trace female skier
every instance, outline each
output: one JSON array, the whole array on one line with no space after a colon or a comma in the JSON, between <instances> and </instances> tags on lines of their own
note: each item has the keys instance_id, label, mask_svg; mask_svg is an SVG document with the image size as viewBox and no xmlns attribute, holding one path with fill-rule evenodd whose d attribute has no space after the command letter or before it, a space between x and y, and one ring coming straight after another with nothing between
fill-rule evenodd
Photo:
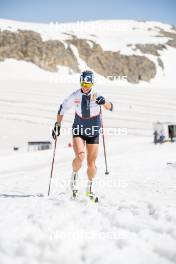
<instances>
[{"instance_id":1,"label":"female skier","mask_svg":"<svg viewBox=\"0 0 176 264\"><path fill-rule=\"evenodd\" d=\"M85 146L86 144L87 164L87 173L88 181L86 195L92 200L96 202L98 201L98 197L95 196L92 186L93 180L96 174L97 169L95 164L98 153L99 139L101 124L100 107L102 106L106 109L112 111L113 107L113 104L107 100L101 95L93 88L94 80L93 72L89 71L83 71L80 77L80 83L81 87L68 96L63 102L60 106L58 111L57 118L52 134L55 141L60 134L61 122L66 111L75 105L75 116L74 121L72 126L73 142L73 147L75 155L72 164L71 189L74 197L78 195L79 188L78 183L78 172L81 167L83 162L85 158Z\"/></svg>"}]
</instances>

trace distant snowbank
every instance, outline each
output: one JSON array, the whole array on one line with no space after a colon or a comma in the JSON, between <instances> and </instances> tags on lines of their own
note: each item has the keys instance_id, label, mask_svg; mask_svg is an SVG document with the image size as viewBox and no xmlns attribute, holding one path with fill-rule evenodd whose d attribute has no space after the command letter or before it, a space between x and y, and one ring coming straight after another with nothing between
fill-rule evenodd
<instances>
[{"instance_id":1,"label":"distant snowbank","mask_svg":"<svg viewBox=\"0 0 176 264\"><path fill-rule=\"evenodd\" d=\"M149 82L142 82L137 86L158 86L174 88L176 81L176 76L174 70L176 67L176 49L169 47L166 49L158 51L160 55L160 57L147 54L143 54L140 50L135 50L135 44L159 44L166 43L169 38L164 37L160 35L160 29L170 32L174 32L171 25L165 24L158 22L150 21L146 22L129 20L105 20L84 22L66 23L52 23L48 24L36 23L30 23L0 19L0 29L14 31L19 30L32 30L41 34L42 40L48 40L59 39L63 44L67 46L66 39L71 38L73 34L79 38L84 38L89 40L89 45L92 44L91 40L101 45L104 50L115 51L119 51L121 54L145 56L154 62L157 68L157 76ZM13 59L7 59L0 63L0 80L34 80L59 83L77 83L79 79L79 75L72 72L68 67L58 66L58 72L49 72L41 69L32 63L23 61L16 61ZM71 44L71 48L78 62L80 69L84 70L88 68L86 63L80 58L77 49ZM101 76L96 73L96 79L98 83L113 84ZM131 85L125 80L119 79L112 83L122 86ZM160 67L157 60L159 57L164 64L164 70ZM114 74L112 71L112 77Z\"/></svg>"},{"instance_id":2,"label":"distant snowbank","mask_svg":"<svg viewBox=\"0 0 176 264\"><path fill-rule=\"evenodd\" d=\"M1 30L17 31L18 29L23 30L32 30L40 33L43 40L54 40L58 39L63 41L75 34L78 38L87 38L96 42L101 45L104 50L121 51L121 53L129 55L134 54L134 50L129 47L128 48L128 44L134 44L138 43L142 44L149 43L156 44L160 43L164 43L168 40L164 36L159 37L159 33L160 29L172 32L172 26L158 22L154 22L150 21L146 22L130 20L110 20L90 21L86 22L80 21L73 23L64 23L52 22L47 24L37 23L31 23L0 19L0 26Z\"/></svg>"}]
</instances>

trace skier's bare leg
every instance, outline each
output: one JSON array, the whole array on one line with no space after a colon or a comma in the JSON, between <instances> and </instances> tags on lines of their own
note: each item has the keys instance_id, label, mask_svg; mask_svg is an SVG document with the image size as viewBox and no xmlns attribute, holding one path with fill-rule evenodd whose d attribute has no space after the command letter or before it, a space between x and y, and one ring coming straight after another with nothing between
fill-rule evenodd
<instances>
[{"instance_id":1,"label":"skier's bare leg","mask_svg":"<svg viewBox=\"0 0 176 264\"><path fill-rule=\"evenodd\" d=\"M79 168L80 169L85 158L85 152L84 147L85 149L85 143L83 139L79 137L74 137L73 140L73 148L75 153L75 157L72 163L73 172L78 172Z\"/></svg>"},{"instance_id":2,"label":"skier's bare leg","mask_svg":"<svg viewBox=\"0 0 176 264\"><path fill-rule=\"evenodd\" d=\"M88 144L86 145L87 153L87 174L89 181L92 181L96 174L97 169L96 168L96 161L98 153L98 150L99 144Z\"/></svg>"}]
</instances>

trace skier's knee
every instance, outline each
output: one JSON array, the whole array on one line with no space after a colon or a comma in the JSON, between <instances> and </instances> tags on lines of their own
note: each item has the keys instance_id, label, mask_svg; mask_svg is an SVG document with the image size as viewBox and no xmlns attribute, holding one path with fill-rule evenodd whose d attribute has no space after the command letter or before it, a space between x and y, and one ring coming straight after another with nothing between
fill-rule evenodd
<instances>
[{"instance_id":1,"label":"skier's knee","mask_svg":"<svg viewBox=\"0 0 176 264\"><path fill-rule=\"evenodd\" d=\"M96 165L94 160L89 160L87 163L88 167L94 169L96 169Z\"/></svg>"},{"instance_id":2,"label":"skier's knee","mask_svg":"<svg viewBox=\"0 0 176 264\"><path fill-rule=\"evenodd\" d=\"M80 152L79 154L78 152L78 157L81 162L83 162L83 161L85 158L85 152Z\"/></svg>"}]
</instances>

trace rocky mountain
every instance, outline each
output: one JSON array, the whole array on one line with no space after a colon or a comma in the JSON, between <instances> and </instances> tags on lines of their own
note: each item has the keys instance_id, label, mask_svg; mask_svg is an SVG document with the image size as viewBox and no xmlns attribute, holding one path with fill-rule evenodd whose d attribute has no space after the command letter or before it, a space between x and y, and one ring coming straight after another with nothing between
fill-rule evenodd
<instances>
[{"instance_id":1,"label":"rocky mountain","mask_svg":"<svg viewBox=\"0 0 176 264\"><path fill-rule=\"evenodd\" d=\"M68 67L74 73L79 73L82 69L81 63L82 63L100 75L105 77L114 76L126 76L127 80L132 83L137 83L141 81L149 81L155 77L159 67L163 72L165 69L165 62L162 55L169 49L176 49L176 30L174 27L155 22L119 21L103 21L87 22L78 24L74 23L70 24L37 24L23 23L12 21L0 20L0 62L8 58L30 62L47 71L58 72L58 65Z\"/></svg>"}]
</instances>

